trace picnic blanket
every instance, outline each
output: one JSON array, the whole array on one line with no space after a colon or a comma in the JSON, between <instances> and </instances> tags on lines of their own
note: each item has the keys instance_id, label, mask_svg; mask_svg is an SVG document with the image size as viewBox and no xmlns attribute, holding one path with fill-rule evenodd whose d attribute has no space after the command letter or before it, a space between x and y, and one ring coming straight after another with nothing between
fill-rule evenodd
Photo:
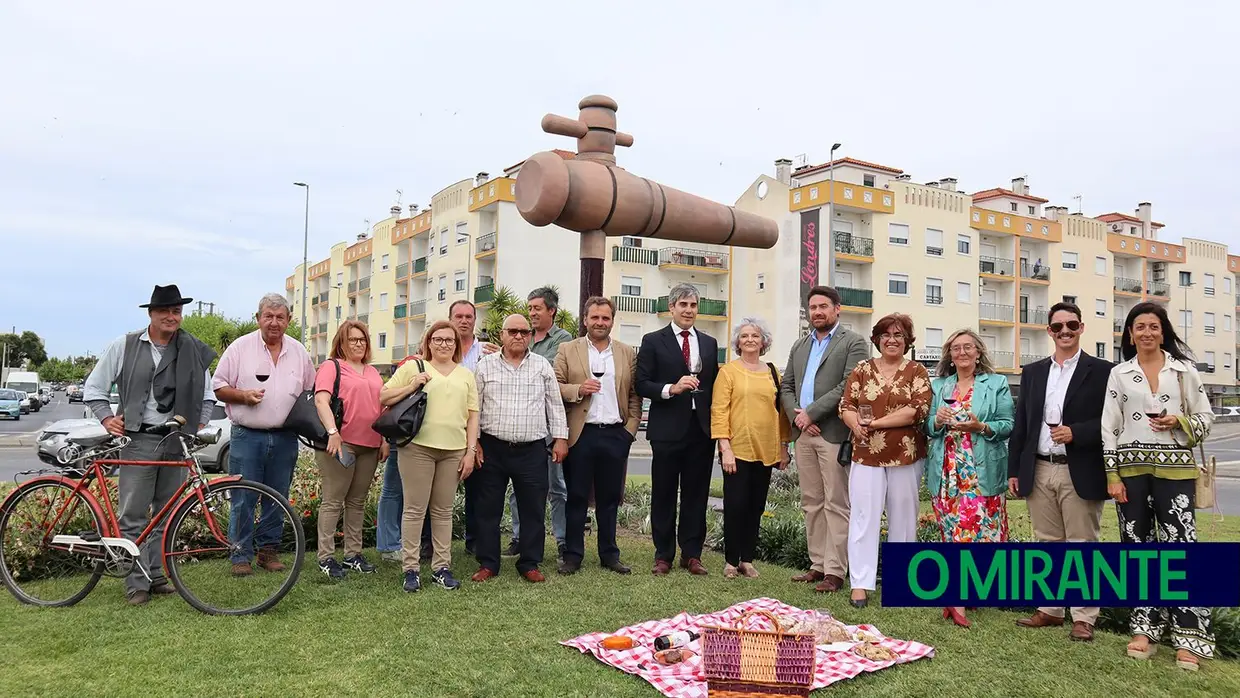
<instances>
[{"instance_id":1,"label":"picnic blanket","mask_svg":"<svg viewBox=\"0 0 1240 698\"><path fill-rule=\"evenodd\" d=\"M781 617L808 613L803 610L769 598L758 598L736 604L721 611L700 615L681 613L670 619L649 621L622 628L612 633L591 633L560 643L594 656L599 660L626 673L642 677L668 698L707 698L708 690L702 667L700 640L687 646L697 654L688 660L671 666L660 665L654 658L653 639L675 631L699 631L704 626L731 627L745 611L764 610ZM899 659L881 662L865 659L850 651L828 652L818 647L813 689L818 689L863 673L877 671L894 665L934 656L934 649L924 644L886 637L873 626L863 623L859 626L848 626L850 630L862 629L880 638L880 644L896 651ZM597 643L611 635L623 635L632 638L638 646L629 650L609 650L600 648Z\"/></svg>"}]
</instances>

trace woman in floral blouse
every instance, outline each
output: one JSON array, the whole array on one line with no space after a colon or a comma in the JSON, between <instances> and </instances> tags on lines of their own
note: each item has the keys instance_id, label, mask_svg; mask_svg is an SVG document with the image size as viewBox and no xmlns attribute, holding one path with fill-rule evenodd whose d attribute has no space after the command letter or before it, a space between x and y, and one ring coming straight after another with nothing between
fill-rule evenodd
<instances>
[{"instance_id":1,"label":"woman in floral blouse","mask_svg":"<svg viewBox=\"0 0 1240 698\"><path fill-rule=\"evenodd\" d=\"M905 357L914 347L915 337L911 317L895 312L882 318L873 327L871 340L880 352L879 357L858 363L848 379L840 405L841 420L852 430L852 461L849 478L850 511L848 541L848 554L852 605L859 608L866 606L869 591L875 590L882 515L886 506L889 542L916 542L919 507L918 492L927 445L921 426L928 416L931 393L928 373L922 365Z\"/></svg>"}]
</instances>

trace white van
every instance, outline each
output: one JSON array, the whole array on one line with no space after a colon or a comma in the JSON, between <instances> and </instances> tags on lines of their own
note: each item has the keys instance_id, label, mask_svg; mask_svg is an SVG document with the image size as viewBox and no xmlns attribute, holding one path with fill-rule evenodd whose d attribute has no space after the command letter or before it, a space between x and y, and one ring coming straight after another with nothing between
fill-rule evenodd
<instances>
[{"instance_id":1,"label":"white van","mask_svg":"<svg viewBox=\"0 0 1240 698\"><path fill-rule=\"evenodd\" d=\"M10 371L3 387L9 389L22 391L26 393L30 402L30 408L31 412L39 411L43 403L39 396L42 385L37 372L23 371Z\"/></svg>"}]
</instances>

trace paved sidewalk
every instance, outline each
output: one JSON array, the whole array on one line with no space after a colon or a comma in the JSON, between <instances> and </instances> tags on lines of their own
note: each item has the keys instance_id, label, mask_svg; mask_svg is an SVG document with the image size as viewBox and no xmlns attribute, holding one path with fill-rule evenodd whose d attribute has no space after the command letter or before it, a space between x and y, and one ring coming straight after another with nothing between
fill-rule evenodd
<instances>
[{"instance_id":1,"label":"paved sidewalk","mask_svg":"<svg viewBox=\"0 0 1240 698\"><path fill-rule=\"evenodd\" d=\"M4 434L0 435L0 448L33 448L36 444L36 432L29 434Z\"/></svg>"}]
</instances>

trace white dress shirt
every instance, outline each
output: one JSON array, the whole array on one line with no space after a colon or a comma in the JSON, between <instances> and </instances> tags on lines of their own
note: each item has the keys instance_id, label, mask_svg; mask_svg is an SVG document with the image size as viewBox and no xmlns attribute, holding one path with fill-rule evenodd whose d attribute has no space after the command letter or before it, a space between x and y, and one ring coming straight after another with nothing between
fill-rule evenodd
<instances>
[{"instance_id":1,"label":"white dress shirt","mask_svg":"<svg viewBox=\"0 0 1240 698\"><path fill-rule=\"evenodd\" d=\"M1058 406L1062 420L1063 407L1065 400L1065 394L1081 358L1081 350L1061 365L1052 357L1045 394L1044 409L1041 422L1037 452L1041 454L1058 455L1066 455L1066 445L1054 443L1051 437L1050 429L1047 425L1045 419L1046 409L1052 406Z\"/></svg>"},{"instance_id":2,"label":"white dress shirt","mask_svg":"<svg viewBox=\"0 0 1240 698\"><path fill-rule=\"evenodd\" d=\"M690 365L699 360L701 355L698 343L698 337L695 328L691 327L686 330L689 332L688 341L690 353ZM670 326L675 336L675 342L678 349L681 349L684 338L680 333L684 330L672 322ZM661 393L663 400L671 399L671 389L674 384L666 384ZM692 409L696 409L696 402L691 400ZM686 365L685 374L689 375L689 367Z\"/></svg>"},{"instance_id":3,"label":"white dress shirt","mask_svg":"<svg viewBox=\"0 0 1240 698\"><path fill-rule=\"evenodd\" d=\"M593 394L586 418L586 422L592 424L618 424L622 421L619 409L615 378L615 364L610 339L608 345L601 353L592 342L588 342L588 358L592 377L596 366L603 366L605 375L597 379L601 385L600 392Z\"/></svg>"}]
</instances>

